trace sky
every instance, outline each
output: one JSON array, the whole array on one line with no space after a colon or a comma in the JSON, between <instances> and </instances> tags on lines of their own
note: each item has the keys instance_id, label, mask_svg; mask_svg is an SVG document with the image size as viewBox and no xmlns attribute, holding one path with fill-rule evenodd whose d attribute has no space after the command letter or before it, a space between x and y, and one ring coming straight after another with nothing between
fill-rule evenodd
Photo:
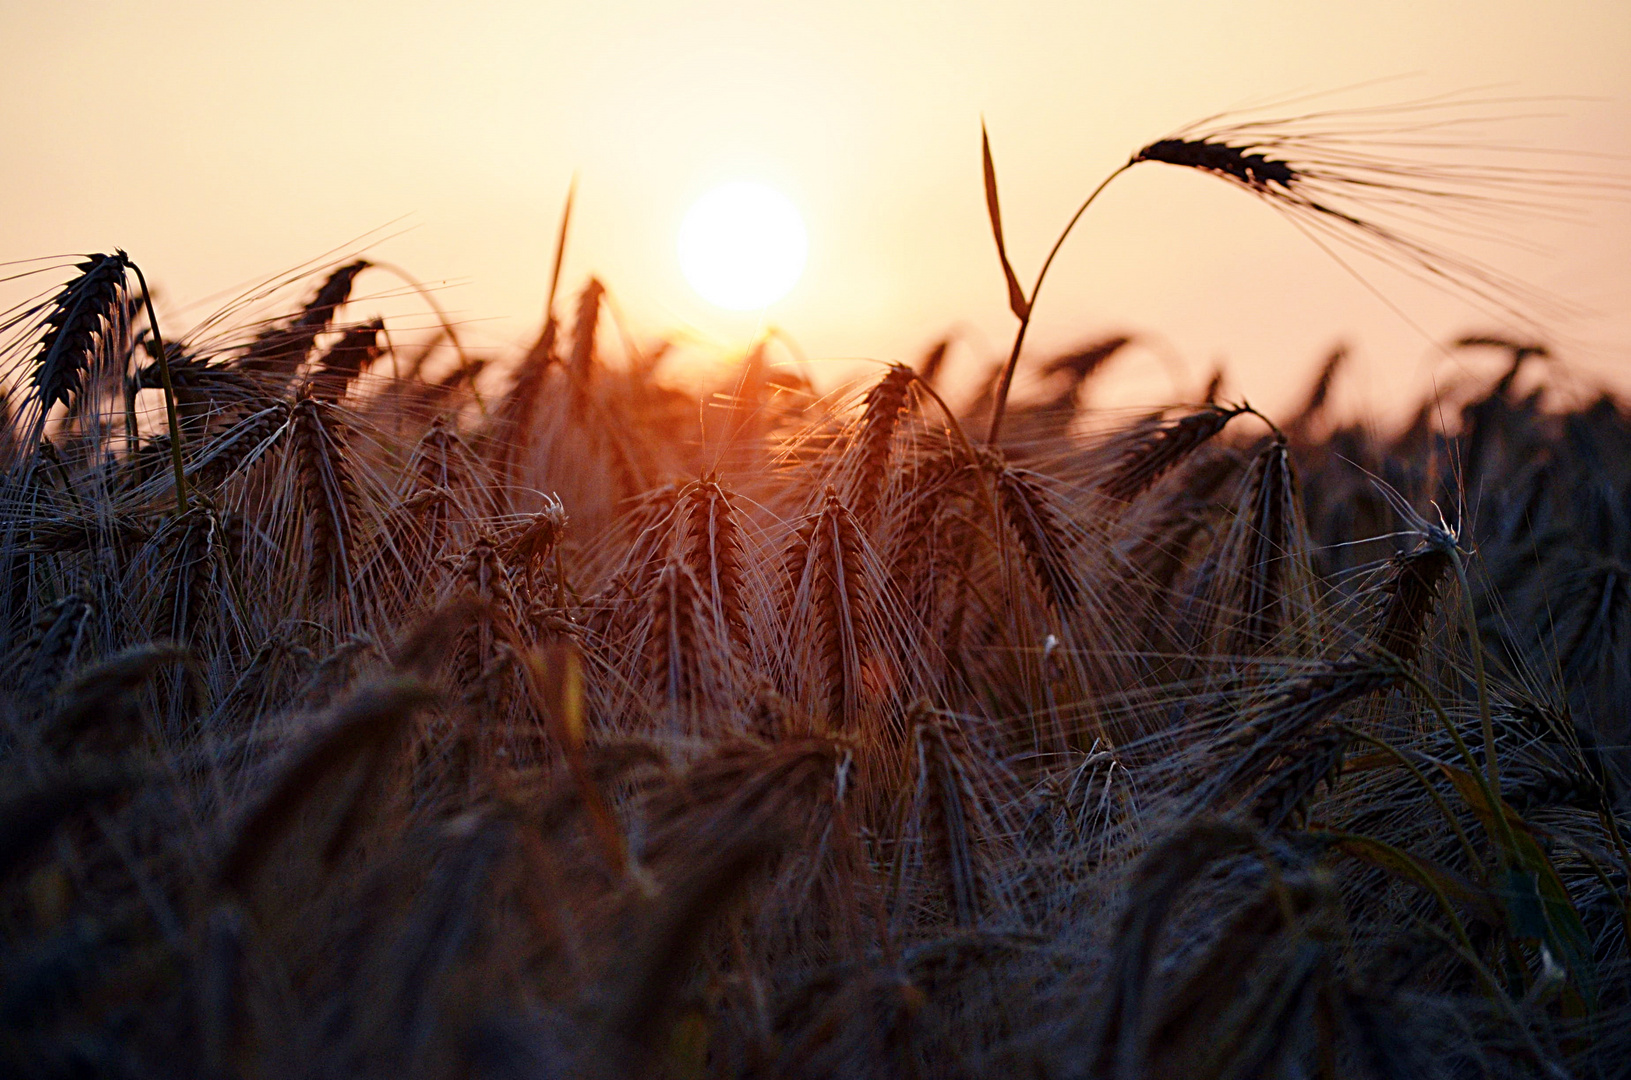
<instances>
[{"instance_id":1,"label":"sky","mask_svg":"<svg viewBox=\"0 0 1631 1080\"><path fill-rule=\"evenodd\" d=\"M1533 161L1631 180L1631 3L1497 0L978 2L493 2L236 2L0 1L0 262L125 247L162 291L167 319L185 328L248 287L310 261L365 249L423 278L476 344L508 350L536 335L563 198L576 176L577 200L562 287L575 291L590 273L607 283L622 321L641 339L679 336L698 354L738 351L768 324L785 331L825 382L919 355L940 336L956 335L955 369L972 376L1005 351L1014 329L984 207L979 125L991 131L1010 255L1026 283L1084 194L1140 146L1212 113L1277 116L1273 102L1313 94L1316 106L1376 107L1452 93L1491 103L1469 111L1501 118L1478 137L1552 152ZM1536 331L1356 259L1357 278L1272 208L1207 175L1152 165L1118 178L1069 239L1036 306L1028 359L1121 330L1140 336L1101 391L1106 401L1191 399L1221 362L1231 391L1273 410L1300 399L1311 368L1340 340L1355 358L1340 387L1351 407L1384 410L1426 387L1493 371L1494 357L1449 356L1432 343L1476 330L1542 335L1582 378L1631 382L1631 199L1562 192L1566 221L1516 209L1502 226L1523 248L1466 239L1475 253L1562 302ZM782 190L805 215L810 261L794 292L756 316L713 310L680 277L674 241L684 210L716 183L753 178ZM406 326L425 326L422 305L379 297Z\"/></svg>"}]
</instances>

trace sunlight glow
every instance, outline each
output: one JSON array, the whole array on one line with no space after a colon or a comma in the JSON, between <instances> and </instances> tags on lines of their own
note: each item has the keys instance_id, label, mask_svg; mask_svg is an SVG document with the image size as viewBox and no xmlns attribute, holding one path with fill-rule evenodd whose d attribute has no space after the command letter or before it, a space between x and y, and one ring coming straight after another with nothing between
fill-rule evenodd
<instances>
[{"instance_id":1,"label":"sunlight glow","mask_svg":"<svg viewBox=\"0 0 1631 1080\"><path fill-rule=\"evenodd\" d=\"M717 187L700 198L685 215L678 234L678 254L683 275L697 293L715 305L734 311L760 310L786 295L802 274L808 253L807 231L798 210L783 194L757 182L735 181Z\"/></svg>"}]
</instances>

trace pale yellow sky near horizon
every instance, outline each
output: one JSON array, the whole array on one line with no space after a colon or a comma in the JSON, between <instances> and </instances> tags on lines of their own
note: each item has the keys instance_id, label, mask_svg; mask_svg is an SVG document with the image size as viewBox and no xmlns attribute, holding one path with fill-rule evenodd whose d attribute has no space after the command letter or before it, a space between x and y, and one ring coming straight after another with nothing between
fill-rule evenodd
<instances>
[{"instance_id":1,"label":"pale yellow sky near horizon","mask_svg":"<svg viewBox=\"0 0 1631 1080\"><path fill-rule=\"evenodd\" d=\"M678 276L674 235L686 207L713 183L741 177L766 181L790 195L808 222L811 253L804 280L765 316L792 334L822 373L841 373L852 358L912 359L947 329L964 335L963 370L1003 351L1013 327L985 215L978 162L981 116L992 130L1011 256L1026 283L1081 196L1140 145L1219 110L1386 79L1331 99L1336 105L1382 105L1450 92L1553 100L1484 111L1550 115L1491 128L1505 142L1601 154L1583 167L1631 178L1631 3L1406 2L886 3L465 2L93 3L0 1L0 261L124 246L161 287L180 327L201 319L232 291L377 231L371 251L440 286L439 299L487 346L520 343L536 330L561 201L575 172L579 198L563 285L600 275L640 334L688 333L729 347L747 340L758 321L711 310ZM1147 333L1154 344L1116 369L1125 388L1149 401L1195 394L1216 361L1229 364L1231 391L1272 407L1300 397L1308 370L1335 340L1349 341L1357 363L1344 382L1353 399L1381 409L1456 371L1426 340L1503 325L1466 304L1355 261L1408 323L1271 209L1212 177L1153 166L1118 179L1066 246L1037 308L1030 358L1115 329ZM1572 223L1513 216L1508 231L1544 250L1476 252L1582 310L1550 321L1544 330L1577 371L1631 385L1631 201L1579 199Z\"/></svg>"}]
</instances>

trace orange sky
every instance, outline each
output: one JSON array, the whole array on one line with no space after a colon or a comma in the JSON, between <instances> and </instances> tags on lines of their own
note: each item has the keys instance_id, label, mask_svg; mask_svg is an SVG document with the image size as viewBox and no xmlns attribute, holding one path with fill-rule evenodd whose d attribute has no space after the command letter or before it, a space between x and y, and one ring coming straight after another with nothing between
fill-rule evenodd
<instances>
[{"instance_id":1,"label":"orange sky","mask_svg":"<svg viewBox=\"0 0 1631 1080\"><path fill-rule=\"evenodd\" d=\"M728 346L746 340L755 321L710 310L678 277L674 233L687 205L715 182L745 176L778 185L803 209L811 236L810 262L802 283L769 313L829 373L849 358L911 359L947 328L959 328L982 354L1000 353L1013 328L984 213L979 167L979 118L992 129L1013 261L1028 283L1057 230L1087 190L1139 146L1197 118L1235 105L1407 75L1342 97L1341 104L1381 104L1483 86L1489 94L1581 98L1547 105L1555 119L1508 124L1503 140L1609 154L1589 166L1631 178L1631 3L1617 2L1104 2L779 3L543 2L139 3L2 0L0 83L0 260L124 246L163 287L178 325L201 319L226 291L276 274L376 228L392 236L372 251L444 286L440 299L489 345L526 339L538 318L559 205L574 171L581 181L565 284L600 274L634 325L650 335L683 329ZM1152 166L1118 180L1066 247L1037 309L1031 357L1113 328L1159 333L1162 354L1128 355L1120 374L1146 400L1194 393L1216 360L1230 363L1233 390L1271 407L1299 395L1304 371L1338 338L1356 345L1348 392L1380 406L1453 369L1415 331L1270 209L1211 177ZM1610 374L1631 362L1631 202L1581 202L1575 223L1513 220L1511 231L1548 250L1504 253L1502 266L1586 309L1549 325L1550 336L1581 371ZM1378 270L1366 277L1433 336L1497 326L1495 319Z\"/></svg>"}]
</instances>

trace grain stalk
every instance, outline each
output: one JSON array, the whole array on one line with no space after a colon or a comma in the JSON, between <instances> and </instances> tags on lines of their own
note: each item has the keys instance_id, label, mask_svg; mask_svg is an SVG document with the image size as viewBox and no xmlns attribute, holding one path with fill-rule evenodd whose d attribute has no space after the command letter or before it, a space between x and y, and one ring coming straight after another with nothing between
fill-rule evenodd
<instances>
[{"instance_id":1,"label":"grain stalk","mask_svg":"<svg viewBox=\"0 0 1631 1080\"><path fill-rule=\"evenodd\" d=\"M153 341L154 351L160 370L165 400L167 422L170 438L170 452L176 491L176 512L178 517L188 512L188 489L183 463L183 443L176 405L176 395L168 357L152 299L152 293L138 264L127 260L128 264L137 276L142 293Z\"/></svg>"},{"instance_id":2,"label":"grain stalk","mask_svg":"<svg viewBox=\"0 0 1631 1080\"><path fill-rule=\"evenodd\" d=\"M1550 185L1572 182L1590 187L1590 178L1576 174L1484 164L1426 170L1414 179L1408 164L1379 155L1354 152L1346 137L1306 130L1306 124L1343 117L1340 111L1248 123L1220 123L1217 117L1142 147L1098 184L1066 223L1046 257L1028 295L1021 288L1006 251L989 139L982 121L982 163L987 207L1012 311L1020 323L995 393L987 446L997 445L1010 388L1040 289L1057 254L1081 217L1110 183L1139 163L1163 163L1216 176L1269 203L1324 248L1316 232L1323 232L1433 284L1447 286L1506 313L1523 316L1522 305L1543 302L1533 291L1488 267L1421 242L1346 205L1348 201L1369 199L1377 206L1437 211L1440 217L1457 209L1470 218L1481 204L1524 197L1543 199ZM1395 115L1409 118L1407 130L1429 130L1435 125L1454 126L1453 101L1397 106ZM1398 312L1397 308L1361 277L1359 282ZM1348 264L1330 253L1352 275Z\"/></svg>"}]
</instances>

